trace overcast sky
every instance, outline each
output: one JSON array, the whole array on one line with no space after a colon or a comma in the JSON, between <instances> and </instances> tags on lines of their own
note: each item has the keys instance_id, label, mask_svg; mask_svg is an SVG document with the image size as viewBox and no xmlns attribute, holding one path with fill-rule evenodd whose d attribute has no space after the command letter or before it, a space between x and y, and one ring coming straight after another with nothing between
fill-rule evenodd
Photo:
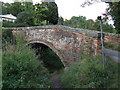
<instances>
[{"instance_id":1,"label":"overcast sky","mask_svg":"<svg viewBox=\"0 0 120 90\"><path fill-rule=\"evenodd\" d=\"M91 19L95 20L97 17L98 16L103 14L104 12L105 14L106 9L108 6L106 3L102 2L96 3L90 6L87 6L84 8L80 6L85 0L55 0L55 1L58 6L59 17L60 16L61 16L65 19L69 19L73 16L86 16L87 19ZM0 0L0 1L9 2L14 2L11 0ZM34 3L39 2L41 2L41 0L33 0Z\"/></svg>"}]
</instances>

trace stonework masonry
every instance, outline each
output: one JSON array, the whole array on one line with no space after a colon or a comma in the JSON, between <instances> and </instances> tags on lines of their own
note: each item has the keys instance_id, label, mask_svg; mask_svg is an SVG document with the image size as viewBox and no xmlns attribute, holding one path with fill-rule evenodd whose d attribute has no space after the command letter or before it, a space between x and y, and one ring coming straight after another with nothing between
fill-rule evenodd
<instances>
[{"instance_id":1,"label":"stonework masonry","mask_svg":"<svg viewBox=\"0 0 120 90\"><path fill-rule=\"evenodd\" d=\"M20 32L24 33L25 40L29 41L29 43L40 43L45 45L52 49L60 58L64 65L65 66L67 66L76 61L80 60L81 55L80 53L84 52L88 54L95 55L100 54L101 52L101 43L99 39L98 38L98 33L100 33L101 32L90 30L84 29L72 28L67 26L63 26L59 25L60 26L54 25L56 26L41 26L31 27L27 27L11 28L14 35L19 34ZM116 37L120 39L119 36L118 34L118 36L115 34L106 33L105 41L106 40L110 37Z\"/></svg>"}]
</instances>

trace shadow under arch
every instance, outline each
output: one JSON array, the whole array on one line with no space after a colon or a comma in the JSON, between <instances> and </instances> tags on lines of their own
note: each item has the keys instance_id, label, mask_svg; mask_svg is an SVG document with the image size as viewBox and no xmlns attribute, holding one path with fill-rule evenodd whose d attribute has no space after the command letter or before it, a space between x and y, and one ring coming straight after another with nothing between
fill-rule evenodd
<instances>
[{"instance_id":1,"label":"shadow under arch","mask_svg":"<svg viewBox=\"0 0 120 90\"><path fill-rule=\"evenodd\" d=\"M50 49L59 57L60 61L63 65L64 68L66 66L63 60L62 56L59 52L51 43L47 42L45 42L37 40L31 40L33 41L29 41L28 45L36 44L37 45L43 45L44 47L48 47Z\"/></svg>"}]
</instances>

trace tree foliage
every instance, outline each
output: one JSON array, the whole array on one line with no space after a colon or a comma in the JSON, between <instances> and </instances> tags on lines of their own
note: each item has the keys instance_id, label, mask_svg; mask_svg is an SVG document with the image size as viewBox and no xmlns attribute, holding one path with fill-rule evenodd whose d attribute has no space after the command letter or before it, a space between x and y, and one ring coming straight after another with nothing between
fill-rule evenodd
<instances>
[{"instance_id":1,"label":"tree foliage","mask_svg":"<svg viewBox=\"0 0 120 90\"><path fill-rule=\"evenodd\" d=\"M9 9L7 8L11 6L10 5L9 3L5 3L1 2L2 4L1 9L2 7L2 14L9 14Z\"/></svg>"},{"instance_id":2,"label":"tree foliage","mask_svg":"<svg viewBox=\"0 0 120 90\"><path fill-rule=\"evenodd\" d=\"M26 24L27 22L28 26L35 25L41 25L42 23L46 24L46 22L49 22L49 24L57 24L58 22L58 8L56 3L55 2L51 2L49 3L43 2L42 4L36 3L34 6L32 2L15 2L13 3L2 3L2 11L3 13L1 14L11 14L15 16L17 16L18 20L17 18L17 23L21 23L21 22Z\"/></svg>"},{"instance_id":3,"label":"tree foliage","mask_svg":"<svg viewBox=\"0 0 120 90\"><path fill-rule=\"evenodd\" d=\"M48 5L48 12L49 14L47 19L49 22L49 23L53 24L57 24L58 22L58 8L56 3L54 2L50 2Z\"/></svg>"},{"instance_id":4,"label":"tree foliage","mask_svg":"<svg viewBox=\"0 0 120 90\"><path fill-rule=\"evenodd\" d=\"M32 13L27 11L24 11L20 13L17 15L17 21L15 22L19 23L23 23L28 26L33 26L34 25L34 21L33 14Z\"/></svg>"},{"instance_id":5,"label":"tree foliage","mask_svg":"<svg viewBox=\"0 0 120 90\"><path fill-rule=\"evenodd\" d=\"M89 6L96 2L99 2L99 0L86 0L85 2L81 4L82 7Z\"/></svg>"},{"instance_id":6,"label":"tree foliage","mask_svg":"<svg viewBox=\"0 0 120 90\"><path fill-rule=\"evenodd\" d=\"M114 22L115 29L114 30L116 33L120 34L120 27L119 27L120 26L120 1L119 2L104 2L109 4L109 8L107 8L107 13L106 13L107 18L106 18L107 20L110 19L108 17L110 15L112 18ZM80 6L85 7L86 5L89 6L97 2L99 2L99 0L88 0L83 3L83 4ZM115 29L117 29L115 30ZM116 31L117 30L117 32ZM107 25L108 26L108 25Z\"/></svg>"},{"instance_id":7,"label":"tree foliage","mask_svg":"<svg viewBox=\"0 0 120 90\"><path fill-rule=\"evenodd\" d=\"M40 4L38 3L34 5L34 14L35 24L38 24L45 19L42 19L48 16L47 15L43 13L49 10L46 8L44 8L44 4Z\"/></svg>"},{"instance_id":8,"label":"tree foliage","mask_svg":"<svg viewBox=\"0 0 120 90\"><path fill-rule=\"evenodd\" d=\"M63 25L72 26L70 27L79 28L88 29L100 31L100 27L99 20L96 19L94 22L92 19L87 20L85 16L80 16L78 17L74 16L69 20L67 20L63 21ZM108 32L112 33L113 32L113 28L111 24L110 26L108 23L103 22L102 26L103 24L103 30L104 32Z\"/></svg>"},{"instance_id":9,"label":"tree foliage","mask_svg":"<svg viewBox=\"0 0 120 90\"><path fill-rule=\"evenodd\" d=\"M49 10L42 13L46 15L47 16L42 18L43 20L47 20L49 23L50 24L57 24L58 22L58 17L59 19L58 14L58 8L56 3L55 2L51 2L47 3L48 2L44 2L41 4L45 7L43 8L47 8Z\"/></svg>"},{"instance_id":10,"label":"tree foliage","mask_svg":"<svg viewBox=\"0 0 120 90\"><path fill-rule=\"evenodd\" d=\"M108 13L107 14L112 16L112 18L114 21L115 28L117 29L117 33L119 33L120 35L120 0L119 2L115 2L109 3L109 8L107 10Z\"/></svg>"},{"instance_id":11,"label":"tree foliage","mask_svg":"<svg viewBox=\"0 0 120 90\"><path fill-rule=\"evenodd\" d=\"M15 16L18 16L16 15L24 10L23 8L24 8L21 4L20 2L16 2L12 3L11 4L9 3L3 4L3 8L7 10L4 12L3 10L3 14L11 14Z\"/></svg>"},{"instance_id":12,"label":"tree foliage","mask_svg":"<svg viewBox=\"0 0 120 90\"><path fill-rule=\"evenodd\" d=\"M58 24L63 25L64 24L64 20L63 17L59 17L58 22Z\"/></svg>"}]
</instances>

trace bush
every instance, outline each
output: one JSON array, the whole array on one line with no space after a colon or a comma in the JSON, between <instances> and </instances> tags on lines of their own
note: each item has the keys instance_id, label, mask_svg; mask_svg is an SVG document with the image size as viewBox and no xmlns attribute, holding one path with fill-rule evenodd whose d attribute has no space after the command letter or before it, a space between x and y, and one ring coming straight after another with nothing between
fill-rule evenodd
<instances>
[{"instance_id":1,"label":"bush","mask_svg":"<svg viewBox=\"0 0 120 90\"><path fill-rule=\"evenodd\" d=\"M2 26L5 27L28 27L29 25L23 22L24 23L12 22L4 21Z\"/></svg>"},{"instance_id":2,"label":"bush","mask_svg":"<svg viewBox=\"0 0 120 90\"><path fill-rule=\"evenodd\" d=\"M2 26L5 27L22 27L29 26L29 25L23 22L24 23L13 22L15 23L12 22L4 21Z\"/></svg>"},{"instance_id":3,"label":"bush","mask_svg":"<svg viewBox=\"0 0 120 90\"><path fill-rule=\"evenodd\" d=\"M2 61L3 63L3 88L47 88L49 85L49 75L47 69L43 67L43 63L41 61L37 60L37 59L33 51L28 48L30 47L25 46L26 42L25 44L22 38L22 36L18 36L17 38L17 42L16 45L13 45L9 44L9 47L8 45L7 50L3 51Z\"/></svg>"},{"instance_id":4,"label":"bush","mask_svg":"<svg viewBox=\"0 0 120 90\"><path fill-rule=\"evenodd\" d=\"M28 11L24 11L22 12L17 15L17 19L16 22L19 23L23 23L29 26L33 26L34 24L34 22L33 13L32 13Z\"/></svg>"},{"instance_id":5,"label":"bush","mask_svg":"<svg viewBox=\"0 0 120 90\"><path fill-rule=\"evenodd\" d=\"M105 42L105 47L109 49L120 51L120 45L118 43L118 45Z\"/></svg>"},{"instance_id":6,"label":"bush","mask_svg":"<svg viewBox=\"0 0 120 90\"><path fill-rule=\"evenodd\" d=\"M101 56L89 56L85 55L84 59L83 57L79 62L73 64L65 71L64 72L64 73L61 78L61 82L64 87L67 88L98 88L107 87L111 87L115 88L118 87L118 82L117 78L118 74L118 64L109 60L106 60L105 66L104 70L103 67L101 66L103 66L101 62Z\"/></svg>"},{"instance_id":7,"label":"bush","mask_svg":"<svg viewBox=\"0 0 120 90\"><path fill-rule=\"evenodd\" d=\"M15 38L12 33L12 30L2 30L2 42L4 45L5 42L9 43L8 42L12 44L13 43L15 43Z\"/></svg>"},{"instance_id":8,"label":"bush","mask_svg":"<svg viewBox=\"0 0 120 90\"><path fill-rule=\"evenodd\" d=\"M120 45L119 44L117 45L106 42L104 44L105 48L106 48L114 50L120 51Z\"/></svg>"}]
</instances>

